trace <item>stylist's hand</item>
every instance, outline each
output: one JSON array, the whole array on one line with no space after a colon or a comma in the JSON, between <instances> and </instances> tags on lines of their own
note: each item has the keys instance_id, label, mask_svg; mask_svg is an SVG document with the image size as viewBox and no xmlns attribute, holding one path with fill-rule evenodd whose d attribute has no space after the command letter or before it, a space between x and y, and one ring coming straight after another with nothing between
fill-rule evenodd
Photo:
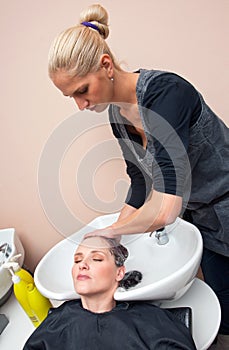
<instances>
[{"instance_id":1,"label":"stylist's hand","mask_svg":"<svg viewBox=\"0 0 229 350\"><path fill-rule=\"evenodd\" d=\"M108 226L108 227L101 229L99 229L88 233L83 237L86 238L96 236L101 236L103 237L115 239L117 242L118 243L119 243L121 239L121 235L117 235L114 230L111 226Z\"/></svg>"}]
</instances>

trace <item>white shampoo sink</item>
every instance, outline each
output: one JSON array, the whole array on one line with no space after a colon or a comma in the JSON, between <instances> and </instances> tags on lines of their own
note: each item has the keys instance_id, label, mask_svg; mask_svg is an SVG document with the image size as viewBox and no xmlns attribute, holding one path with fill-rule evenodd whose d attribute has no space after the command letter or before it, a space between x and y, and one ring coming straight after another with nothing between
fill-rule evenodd
<instances>
[{"instance_id":1,"label":"white shampoo sink","mask_svg":"<svg viewBox=\"0 0 229 350\"><path fill-rule=\"evenodd\" d=\"M193 225L179 218L175 222L165 228L169 239L168 243L160 246L154 232L150 238L149 233L123 236L121 242L129 249L129 256L126 262L127 271L132 270L138 270L142 272L143 276L142 282L136 286L128 290L118 288L115 294L115 300L175 300L180 298L189 288L194 280L199 267L202 254L202 238L198 229ZM74 290L71 275L71 268L73 264L73 255L79 243L85 234L95 229L105 227L111 224L117 220L118 214L113 214L98 217L82 229L55 245L42 259L36 268L34 276L37 287L43 295L51 299L58 300L65 300L79 298Z\"/></svg>"},{"instance_id":2,"label":"white shampoo sink","mask_svg":"<svg viewBox=\"0 0 229 350\"><path fill-rule=\"evenodd\" d=\"M18 261L21 267L24 260L24 249L20 240L16 233L14 228L9 228L5 229L1 229L0 232L0 305L2 305L8 298L10 296L12 284L12 278L10 274L7 269L3 268L4 263L9 261L14 256L18 254L22 254Z\"/></svg>"}]
</instances>

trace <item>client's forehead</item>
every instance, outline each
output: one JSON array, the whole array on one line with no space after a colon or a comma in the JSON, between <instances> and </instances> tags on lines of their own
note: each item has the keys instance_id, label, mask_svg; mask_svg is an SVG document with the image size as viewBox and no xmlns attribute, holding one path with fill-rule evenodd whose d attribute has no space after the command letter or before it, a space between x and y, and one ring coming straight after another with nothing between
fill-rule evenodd
<instances>
[{"instance_id":1,"label":"client's forehead","mask_svg":"<svg viewBox=\"0 0 229 350\"><path fill-rule=\"evenodd\" d=\"M110 248L109 244L104 238L95 236L97 237L89 237L85 239L82 241L77 249L78 250L83 248L90 249L106 249L106 250Z\"/></svg>"}]
</instances>

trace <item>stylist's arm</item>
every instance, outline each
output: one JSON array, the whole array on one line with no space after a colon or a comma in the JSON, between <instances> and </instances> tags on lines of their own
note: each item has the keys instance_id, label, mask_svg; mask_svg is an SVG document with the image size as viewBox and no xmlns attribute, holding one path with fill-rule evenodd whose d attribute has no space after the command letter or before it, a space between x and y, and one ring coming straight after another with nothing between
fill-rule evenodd
<instances>
[{"instance_id":1,"label":"stylist's arm","mask_svg":"<svg viewBox=\"0 0 229 350\"><path fill-rule=\"evenodd\" d=\"M103 229L96 230L92 232L87 234L86 236L100 235L118 239L123 235L138 233L151 232L170 224L174 222L179 215L181 211L182 205L182 198L178 196L159 192L153 190L151 195L147 201L143 206L138 209L133 208L133 211L128 215L120 216L118 220L110 226Z\"/></svg>"}]
</instances>

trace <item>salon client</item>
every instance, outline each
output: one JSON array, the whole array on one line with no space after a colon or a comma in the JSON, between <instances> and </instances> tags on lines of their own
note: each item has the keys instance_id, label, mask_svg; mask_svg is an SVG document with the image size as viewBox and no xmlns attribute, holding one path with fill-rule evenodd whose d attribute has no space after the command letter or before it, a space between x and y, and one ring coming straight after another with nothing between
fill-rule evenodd
<instances>
[{"instance_id":1,"label":"salon client","mask_svg":"<svg viewBox=\"0 0 229 350\"><path fill-rule=\"evenodd\" d=\"M83 240L76 250L74 257L74 264L72 268L72 275L75 289L82 299L68 301L55 309L51 309L49 315L30 337L24 346L24 350L74 350L118 350L122 349L131 350L172 350L176 349L183 350L191 350L196 348L188 328L178 320L170 311L161 309L149 303L143 302L116 302L114 298L114 292L120 284L124 287L129 284L129 277L135 285L139 280L140 273L134 272L134 279L129 272L125 278L125 270L124 263L128 255L127 249L114 240L101 237L91 237Z\"/></svg>"}]
</instances>

